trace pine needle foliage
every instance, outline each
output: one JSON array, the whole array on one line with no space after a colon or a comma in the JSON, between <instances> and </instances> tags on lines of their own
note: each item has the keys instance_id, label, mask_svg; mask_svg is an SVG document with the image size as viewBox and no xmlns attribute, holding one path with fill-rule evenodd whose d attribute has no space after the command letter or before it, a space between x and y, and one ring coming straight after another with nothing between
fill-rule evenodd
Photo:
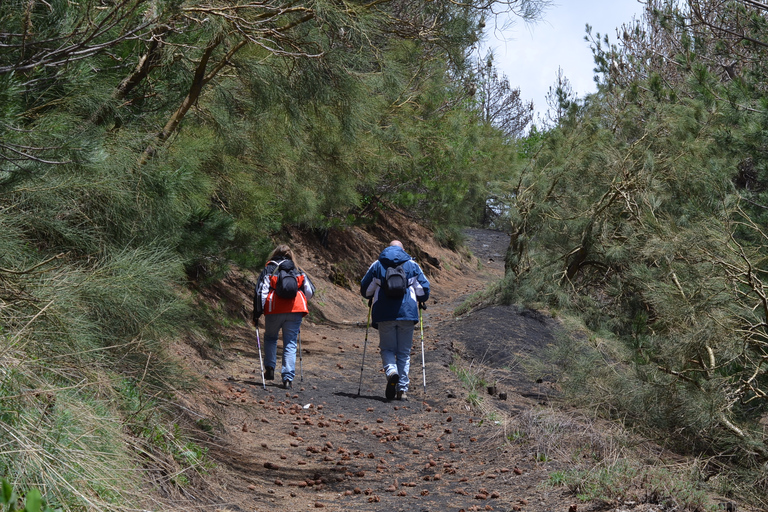
<instances>
[{"instance_id":1,"label":"pine needle foliage","mask_svg":"<svg viewBox=\"0 0 768 512\"><path fill-rule=\"evenodd\" d=\"M507 256L507 284L499 289L500 300L525 302L576 314L604 342L575 349L567 374L600 408L676 443L680 450L736 458L753 471L754 482L765 481L759 474L768 454L758 423L768 412L765 396L767 351L764 265L768 248L765 230L765 176L756 154L765 147L764 66L767 36L762 8L735 2L720 10L711 1L690 2L691 10L670 2L651 2L643 21L625 28L620 47L597 35L592 41L601 81L599 92L579 102L552 130L533 136L517 169L508 204L512 238ZM759 45L739 44L725 27L754 37ZM734 61L738 76L713 63ZM757 22L746 22L748 12Z\"/></svg>"},{"instance_id":2,"label":"pine needle foliage","mask_svg":"<svg viewBox=\"0 0 768 512\"><path fill-rule=\"evenodd\" d=\"M529 20L547 3L540 0L464 3L400 0L358 4L315 0L262 3L124 0L110 2L0 1L0 416L0 443L5 447L0 476L9 478L14 488L39 488L49 504L69 510L120 510L149 506L141 493L142 466L181 476L170 485L184 486L184 475L203 470L205 457L189 446L185 434L147 396L163 396L172 404L172 386L191 385L165 356L167 341L199 328L200 314L188 300L187 289L224 275L233 263L255 267L283 225L324 228L362 221L364 206L380 199L407 207L426 222L444 222L445 230L482 217L488 183L501 180L513 151L498 131L481 123L467 91L472 79L468 62L486 16L504 9Z\"/></svg>"}]
</instances>

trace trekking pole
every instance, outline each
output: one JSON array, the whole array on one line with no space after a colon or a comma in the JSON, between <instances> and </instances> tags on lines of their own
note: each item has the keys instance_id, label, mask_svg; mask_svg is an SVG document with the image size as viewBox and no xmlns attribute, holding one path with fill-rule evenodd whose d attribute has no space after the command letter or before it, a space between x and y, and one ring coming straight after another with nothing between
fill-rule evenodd
<instances>
[{"instance_id":1,"label":"trekking pole","mask_svg":"<svg viewBox=\"0 0 768 512\"><path fill-rule=\"evenodd\" d=\"M424 302L420 302L418 307L419 311L419 320L421 337L422 359L422 366L423 380L424 392L426 396L426 376L425 365L424 342L423 324L422 315L422 310L426 309Z\"/></svg>"},{"instance_id":2,"label":"trekking pole","mask_svg":"<svg viewBox=\"0 0 768 512\"><path fill-rule=\"evenodd\" d=\"M300 371L300 381L303 382L303 372L302 357L301 350L302 352L301 343L301 333L299 329L298 338L299 361Z\"/></svg>"},{"instance_id":3,"label":"trekking pole","mask_svg":"<svg viewBox=\"0 0 768 512\"><path fill-rule=\"evenodd\" d=\"M266 390L265 378L264 373L264 368L261 351L260 342L260 338L258 324L255 327L256 330L257 344L259 355L260 363L260 367L262 379L263 387Z\"/></svg>"},{"instance_id":4,"label":"trekking pole","mask_svg":"<svg viewBox=\"0 0 768 512\"><path fill-rule=\"evenodd\" d=\"M365 338L363 355L361 367L360 381L359 382L358 396L360 396L364 365L366 349L367 348L368 332L371 318L372 302L369 302L369 309L366 330Z\"/></svg>"},{"instance_id":5,"label":"trekking pole","mask_svg":"<svg viewBox=\"0 0 768 512\"><path fill-rule=\"evenodd\" d=\"M266 391L266 386L264 372L264 368L261 351L259 330L258 325L258 321L257 319L254 326L256 332L258 352L259 352L260 367L262 379L263 387ZM243 310L243 315L247 325L252 325L245 314Z\"/></svg>"}]
</instances>

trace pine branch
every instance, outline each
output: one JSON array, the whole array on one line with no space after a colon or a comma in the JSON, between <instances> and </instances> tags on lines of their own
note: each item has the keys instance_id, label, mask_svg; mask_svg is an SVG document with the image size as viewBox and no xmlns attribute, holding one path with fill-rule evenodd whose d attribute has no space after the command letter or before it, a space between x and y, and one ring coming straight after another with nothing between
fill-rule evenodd
<instances>
[{"instance_id":1,"label":"pine branch","mask_svg":"<svg viewBox=\"0 0 768 512\"><path fill-rule=\"evenodd\" d=\"M71 163L71 160L51 160L36 156L34 153L37 152L49 151L56 148L41 148L17 145L4 143L0 141L0 161L4 161L9 162L21 170L24 169L16 162L25 162L30 161L42 164L51 165L61 165ZM5 155L6 151L15 155L16 158Z\"/></svg>"},{"instance_id":2,"label":"pine branch","mask_svg":"<svg viewBox=\"0 0 768 512\"><path fill-rule=\"evenodd\" d=\"M210 75L206 77L206 68L213 52L222 43L222 38L218 35L207 46L196 68L195 74L189 91L179 107L170 118L162 130L156 137L156 143L162 144L176 131L189 110L195 103L198 99L204 86L214 75ZM150 156L154 154L155 150L153 146L149 146L143 153L139 162L141 166L146 163ZM218 70L224 66L217 66ZM242 48L242 44L238 48Z\"/></svg>"},{"instance_id":3,"label":"pine branch","mask_svg":"<svg viewBox=\"0 0 768 512\"><path fill-rule=\"evenodd\" d=\"M123 0L110 9L98 23L91 25L85 15L80 19L77 26L67 35L55 38L33 40L28 25L22 34L4 34L8 40L19 36L22 40L20 44L0 44L0 48L20 51L20 57L17 61L0 67L0 75L11 73L25 73L38 68L53 68L90 58L126 41L143 38L145 31L157 20L147 19L133 27L119 33L115 36L109 36L110 32L115 29L122 23L126 22L145 0ZM106 35L106 41L95 42ZM28 53L32 54L28 57L24 57Z\"/></svg>"},{"instance_id":4,"label":"pine branch","mask_svg":"<svg viewBox=\"0 0 768 512\"><path fill-rule=\"evenodd\" d=\"M12 270L0 268L0 272L8 274L19 275L29 274L39 268L48 264L53 261L63 258L68 253L60 253L33 266L27 269L21 270Z\"/></svg>"}]
</instances>

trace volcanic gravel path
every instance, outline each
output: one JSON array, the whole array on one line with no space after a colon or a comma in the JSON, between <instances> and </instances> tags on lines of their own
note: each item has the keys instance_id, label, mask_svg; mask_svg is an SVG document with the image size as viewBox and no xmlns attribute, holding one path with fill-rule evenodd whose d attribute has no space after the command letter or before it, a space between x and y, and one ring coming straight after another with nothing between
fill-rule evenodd
<instances>
[{"instance_id":1,"label":"volcanic gravel path","mask_svg":"<svg viewBox=\"0 0 768 512\"><path fill-rule=\"evenodd\" d=\"M198 425L206 427L199 437L217 466L183 492L167 495L176 507L191 510L253 511L304 510L416 511L427 512L486 510L567 511L573 500L562 489L545 485L556 464L540 461L523 445L511 442L500 418L544 405L551 387L542 376L526 376L519 358L543 348L553 340L554 324L542 315L509 307L492 306L457 319L452 311L464 300L503 274L503 256L509 238L495 231L467 230L468 245L477 260L475 268L433 281L432 298L424 315L424 348L426 392L422 372L422 339L417 325L412 355L409 400L387 402L384 398L385 379L380 367L377 330L367 328L364 314L345 324L304 322L301 335L302 350L292 391L280 388L277 380L262 384L254 329L236 326L219 351L192 342L175 347L180 357L202 378L203 388L179 396ZM479 404L457 377L455 368L491 377L497 389L481 390ZM367 343L364 367L362 362L367 330Z\"/></svg>"}]
</instances>

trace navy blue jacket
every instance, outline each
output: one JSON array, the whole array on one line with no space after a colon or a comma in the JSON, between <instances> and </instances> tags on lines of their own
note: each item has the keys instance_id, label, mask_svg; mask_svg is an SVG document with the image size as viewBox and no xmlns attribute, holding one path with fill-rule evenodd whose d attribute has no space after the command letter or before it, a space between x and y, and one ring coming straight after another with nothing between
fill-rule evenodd
<instances>
[{"instance_id":1,"label":"navy blue jacket","mask_svg":"<svg viewBox=\"0 0 768 512\"><path fill-rule=\"evenodd\" d=\"M428 300L430 292L430 284L417 263L402 249L396 246L389 246L383 250L378 259L369 268L361 282L361 296L373 300L371 316L371 324L374 328L378 328L378 322L399 320L412 321L416 324L419 320L418 302L423 302ZM401 298L392 298L381 292L386 269L403 264L409 286L407 293Z\"/></svg>"}]
</instances>

